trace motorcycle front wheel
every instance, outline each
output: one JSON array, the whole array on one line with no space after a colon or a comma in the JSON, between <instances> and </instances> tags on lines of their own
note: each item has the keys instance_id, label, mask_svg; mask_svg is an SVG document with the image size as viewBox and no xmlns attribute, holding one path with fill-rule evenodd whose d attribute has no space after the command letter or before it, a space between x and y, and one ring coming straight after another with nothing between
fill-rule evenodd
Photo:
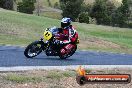
<instances>
[{"instance_id":1,"label":"motorcycle front wheel","mask_svg":"<svg viewBox=\"0 0 132 88\"><path fill-rule=\"evenodd\" d=\"M40 41L36 41L34 42L33 42L27 46L24 52L24 55L28 58L32 58L38 55L42 52L41 42Z\"/></svg>"}]
</instances>

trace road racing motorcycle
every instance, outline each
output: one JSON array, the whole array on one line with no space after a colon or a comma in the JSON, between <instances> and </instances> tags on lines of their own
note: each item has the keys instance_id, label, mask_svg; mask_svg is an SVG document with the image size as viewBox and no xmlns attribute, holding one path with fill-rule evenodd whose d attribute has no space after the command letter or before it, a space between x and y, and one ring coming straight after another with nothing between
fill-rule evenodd
<instances>
[{"instance_id":1,"label":"road racing motorcycle","mask_svg":"<svg viewBox=\"0 0 132 88\"><path fill-rule=\"evenodd\" d=\"M43 38L40 38L40 40L35 41L28 45L25 50L24 53L24 55L28 58L32 58L38 55L43 51L44 51L47 56L58 56L62 59L65 59L73 55L77 49L77 45L79 42L79 41L78 37L74 43L64 44L54 44L54 42L57 38L59 41L60 35L58 34L59 30L59 29L55 27L51 27L53 28L48 28L44 31L43 36Z\"/></svg>"}]
</instances>

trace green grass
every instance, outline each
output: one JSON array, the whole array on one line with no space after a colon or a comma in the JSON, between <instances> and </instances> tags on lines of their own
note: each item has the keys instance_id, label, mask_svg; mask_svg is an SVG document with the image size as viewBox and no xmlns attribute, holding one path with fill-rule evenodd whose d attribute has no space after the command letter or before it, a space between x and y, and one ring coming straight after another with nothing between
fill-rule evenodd
<instances>
[{"instance_id":1,"label":"green grass","mask_svg":"<svg viewBox=\"0 0 132 88\"><path fill-rule=\"evenodd\" d=\"M64 71L60 73L65 77L74 77L76 75L76 71Z\"/></svg>"},{"instance_id":2,"label":"green grass","mask_svg":"<svg viewBox=\"0 0 132 88\"><path fill-rule=\"evenodd\" d=\"M0 10L0 44L9 44L20 45L27 44L32 41L38 39L42 35L44 31L47 27L51 27L56 25L56 26L58 25L59 27L59 22L58 20L42 17L40 17L32 15L28 15L15 12L3 10Z\"/></svg>"},{"instance_id":3,"label":"green grass","mask_svg":"<svg viewBox=\"0 0 132 88\"><path fill-rule=\"evenodd\" d=\"M61 19L62 18L61 13L57 12L43 12L45 13L41 13L41 16L47 17L55 19Z\"/></svg>"},{"instance_id":4,"label":"green grass","mask_svg":"<svg viewBox=\"0 0 132 88\"><path fill-rule=\"evenodd\" d=\"M61 79L63 77L71 77L76 75L76 72L74 71L61 71L63 72L56 71L52 70L54 71L49 71L47 76L46 77L46 78L55 79Z\"/></svg>"},{"instance_id":5,"label":"green grass","mask_svg":"<svg viewBox=\"0 0 132 88\"><path fill-rule=\"evenodd\" d=\"M36 73L38 71L32 71L35 72L35 73L30 73L30 76L29 73L23 72L16 72L4 73L7 75L2 75L1 73L0 77L0 81L3 80L6 82L21 83L39 83L41 82L52 83L50 82L54 83L52 82L56 83L60 81L60 79L68 77L73 77L77 74L76 73L75 71L63 71L56 70L52 70L48 71L43 71L45 72L41 71L38 72L39 74Z\"/></svg>"},{"instance_id":6,"label":"green grass","mask_svg":"<svg viewBox=\"0 0 132 88\"><path fill-rule=\"evenodd\" d=\"M112 30L112 29L108 31L100 29L98 31L98 29L94 31L89 31L89 35L90 33L91 35L105 39L109 41L113 41L114 42L122 45L123 47L123 45L128 47L132 48L132 38L131 40L132 36L132 30L128 30L130 31L124 29L122 30L118 30L116 29Z\"/></svg>"},{"instance_id":7,"label":"green grass","mask_svg":"<svg viewBox=\"0 0 132 88\"><path fill-rule=\"evenodd\" d=\"M26 83L30 82L37 83L41 82L43 79L42 77L33 77L21 75L14 74L10 74L10 75L5 76L5 79L8 81L19 83Z\"/></svg>"},{"instance_id":8,"label":"green grass","mask_svg":"<svg viewBox=\"0 0 132 88\"><path fill-rule=\"evenodd\" d=\"M58 79L58 80L63 77L63 75L56 71L52 71L48 72L48 75L46 77L46 78L54 80L54 79Z\"/></svg>"},{"instance_id":9,"label":"green grass","mask_svg":"<svg viewBox=\"0 0 132 88\"><path fill-rule=\"evenodd\" d=\"M132 38L131 40L132 36L132 30L131 30L127 28L110 27L108 26L95 25L87 25L87 27L84 27L83 33L84 32L86 32L84 33L90 36L95 36L95 37L110 41L111 41L120 45L123 46L127 47L132 48ZM80 27L83 27L83 25L86 26L86 24L81 24L82 26Z\"/></svg>"},{"instance_id":10,"label":"green grass","mask_svg":"<svg viewBox=\"0 0 132 88\"><path fill-rule=\"evenodd\" d=\"M81 37L80 38L84 41L88 39L94 37L92 38L96 38L110 42L111 42L120 46L120 48L118 49L109 47L105 48L102 47L101 49L96 46L94 47L90 47L86 49L98 50L109 51L116 52L120 52L131 53L132 49L132 30L128 28L120 28L116 27L104 26L100 25L86 24L75 23L74 25L76 25L78 29L79 33ZM124 49L126 50L123 50Z\"/></svg>"},{"instance_id":11,"label":"green grass","mask_svg":"<svg viewBox=\"0 0 132 88\"><path fill-rule=\"evenodd\" d=\"M41 37L44 31L47 27L57 26L58 28L60 25L60 20L53 19L45 17L41 17L33 15L29 15L12 11L4 10L5 9L0 9L0 44L3 45L9 44L14 45L20 45L25 46ZM81 40L79 49L94 50L105 51L120 52L131 53L132 51L132 30L128 28L122 28L106 26L96 25L92 24L76 23L77 22L73 23L73 24L79 33L79 36L80 40ZM98 47L98 43L95 42L97 41L91 42L91 38L96 38L95 40L97 39L112 43L112 44L116 44L120 46L119 48L114 48L104 44L105 47L99 46ZM90 46L89 42L94 44Z\"/></svg>"}]
</instances>

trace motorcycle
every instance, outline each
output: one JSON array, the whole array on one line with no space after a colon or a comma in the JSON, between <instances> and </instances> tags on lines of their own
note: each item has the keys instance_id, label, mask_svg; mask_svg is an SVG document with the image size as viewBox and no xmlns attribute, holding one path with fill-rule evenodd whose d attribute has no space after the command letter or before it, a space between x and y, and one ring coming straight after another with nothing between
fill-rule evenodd
<instances>
[{"instance_id":1,"label":"motorcycle","mask_svg":"<svg viewBox=\"0 0 132 88\"><path fill-rule=\"evenodd\" d=\"M79 39L75 39L77 40L73 43L67 44L54 44L54 42L57 38L59 41L60 35L56 34L59 32L59 29L55 27L51 27L53 28L48 28L44 31L43 36L43 38L40 38L40 40L35 41L28 45L25 50L24 53L24 55L28 58L32 58L38 55L43 51L44 51L47 56L58 56L62 59L65 59L73 55L75 52L77 48L77 44L79 43Z\"/></svg>"}]
</instances>

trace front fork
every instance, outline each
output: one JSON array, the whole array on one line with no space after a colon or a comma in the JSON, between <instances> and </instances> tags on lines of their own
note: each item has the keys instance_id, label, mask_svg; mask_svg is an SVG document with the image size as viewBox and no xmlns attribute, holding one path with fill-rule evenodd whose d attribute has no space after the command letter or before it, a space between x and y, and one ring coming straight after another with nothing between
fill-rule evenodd
<instances>
[{"instance_id":1,"label":"front fork","mask_svg":"<svg viewBox=\"0 0 132 88\"><path fill-rule=\"evenodd\" d=\"M43 40L43 38L42 38L39 40L41 44L41 47L43 51L46 50L47 46L47 42L46 44Z\"/></svg>"}]
</instances>

